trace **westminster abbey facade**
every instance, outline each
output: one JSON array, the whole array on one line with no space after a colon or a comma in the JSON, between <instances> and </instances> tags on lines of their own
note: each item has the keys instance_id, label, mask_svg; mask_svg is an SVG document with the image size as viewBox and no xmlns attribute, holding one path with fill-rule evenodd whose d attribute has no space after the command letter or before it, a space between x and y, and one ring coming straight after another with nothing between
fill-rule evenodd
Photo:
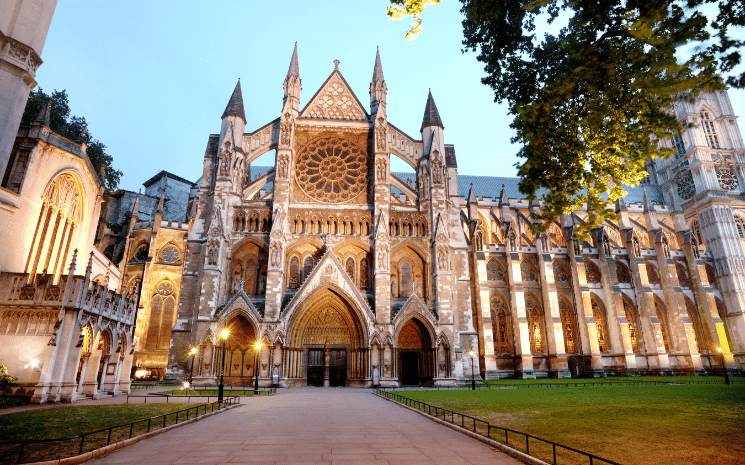
<instances>
[{"instance_id":1,"label":"westminster abbey facade","mask_svg":"<svg viewBox=\"0 0 745 465\"><path fill-rule=\"evenodd\" d=\"M562 217L538 235L530 213L541 210L540 202L528 202L517 189L518 179L459 175L455 147L447 143L443 122L430 92L425 103L420 135L413 137L393 125L386 110L387 89L379 54L374 62L369 108L360 102L336 66L305 106L300 108L301 82L296 48L284 84L283 108L277 118L258 128L247 128L239 81L223 114L219 133L208 136L201 177L195 183L163 171L146 182L144 194L119 190L110 195L107 213L95 236L96 249L118 266L118 287L125 302L138 302L131 372L150 377L192 377L195 384L214 384L223 367L227 384L249 384L257 373L261 384L353 386L452 385L470 379L472 366L479 379L657 374L720 374L724 363L729 370L740 371L745 365L745 204L743 193L745 147L726 91L701 95L695 103L682 103L672 110L692 128L663 143L677 150L676 157L650 162L648 179L613 206L620 219L592 231L588 241L575 238L572 231L585 217L583 210ZM397 157L412 167L409 173L391 172L391 157ZM255 166L254 160L266 153L274 153L274 166ZM226 341L219 338L222 328L231 331Z\"/></svg>"}]
</instances>

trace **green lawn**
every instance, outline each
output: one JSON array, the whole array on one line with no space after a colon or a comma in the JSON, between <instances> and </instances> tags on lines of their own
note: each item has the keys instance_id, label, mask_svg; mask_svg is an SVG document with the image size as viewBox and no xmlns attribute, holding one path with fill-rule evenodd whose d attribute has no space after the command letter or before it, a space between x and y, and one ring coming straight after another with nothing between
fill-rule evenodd
<instances>
[{"instance_id":1,"label":"green lawn","mask_svg":"<svg viewBox=\"0 0 745 465\"><path fill-rule=\"evenodd\" d=\"M745 384L731 385L668 385L564 388L560 389L511 389L440 391L411 391L398 393L408 397L486 420L493 424L519 430L626 464L680 464L745 463ZM537 449L531 440L531 452ZM542 459L550 459L550 455L543 455ZM573 460L563 462L558 463L577 463Z\"/></svg>"},{"instance_id":2,"label":"green lawn","mask_svg":"<svg viewBox=\"0 0 745 465\"><path fill-rule=\"evenodd\" d=\"M21 440L62 438L121 424L157 416L195 406L195 404L171 403L156 403L154 404L123 404L88 406L69 406L46 408L0 416L0 442L9 442ZM24 452L24 461L41 461L76 455L79 453L80 439L74 441L50 443L42 445L26 445ZM108 442L108 431L85 438L84 453L99 447ZM17 446L0 446L0 464L8 463L17 456ZM130 427L125 427L112 431L111 443L129 437ZM133 435L141 434L147 430L147 421L132 428ZM176 413L166 416L167 425L175 424ZM151 430L163 427L163 418L151 424ZM182 412L179 416L179 422L186 418ZM195 417L193 409L189 417Z\"/></svg>"},{"instance_id":3,"label":"green lawn","mask_svg":"<svg viewBox=\"0 0 745 465\"><path fill-rule=\"evenodd\" d=\"M607 384L634 383L686 383L701 384L724 383L724 376L719 376L640 376L636 377L617 377L595 378L577 378L561 379L551 378L529 379L511 379L489 380L482 382L486 386L523 385L542 385ZM745 383L745 379L741 377L730 377L732 383Z\"/></svg>"}]
</instances>

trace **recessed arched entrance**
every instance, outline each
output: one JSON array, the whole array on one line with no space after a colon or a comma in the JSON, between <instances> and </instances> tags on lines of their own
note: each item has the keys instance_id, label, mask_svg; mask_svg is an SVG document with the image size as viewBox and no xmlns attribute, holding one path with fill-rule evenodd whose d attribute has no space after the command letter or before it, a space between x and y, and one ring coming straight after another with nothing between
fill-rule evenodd
<instances>
[{"instance_id":1,"label":"recessed arched entrance","mask_svg":"<svg viewBox=\"0 0 745 465\"><path fill-rule=\"evenodd\" d=\"M435 350L432 346L431 338L427 329L423 323L416 318L410 318L401 328L398 338L398 354L399 380L402 385L426 385L431 383L434 376L435 358Z\"/></svg>"},{"instance_id":2,"label":"recessed arched entrance","mask_svg":"<svg viewBox=\"0 0 745 465\"><path fill-rule=\"evenodd\" d=\"M310 295L297 311L297 316L291 324L285 367L289 384L303 384L319 386L333 386L364 385L368 375L368 349L365 342L366 338L364 328L356 311L343 294L332 288L327 288Z\"/></svg>"},{"instance_id":3,"label":"recessed arched entrance","mask_svg":"<svg viewBox=\"0 0 745 465\"><path fill-rule=\"evenodd\" d=\"M246 385L251 384L254 375L256 355L255 343L257 339L256 330L244 315L239 314L228 321L224 328L229 329L229 336L225 344L225 368L224 375L226 384L239 385ZM218 340L219 348L215 365L217 369L215 374L219 377L221 372L222 354L222 341Z\"/></svg>"}]
</instances>

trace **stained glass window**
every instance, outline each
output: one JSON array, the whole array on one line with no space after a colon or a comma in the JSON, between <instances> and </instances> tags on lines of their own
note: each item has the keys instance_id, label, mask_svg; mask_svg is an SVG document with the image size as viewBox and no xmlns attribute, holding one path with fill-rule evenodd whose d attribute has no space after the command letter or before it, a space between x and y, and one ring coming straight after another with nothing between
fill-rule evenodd
<instances>
[{"instance_id":1,"label":"stained glass window","mask_svg":"<svg viewBox=\"0 0 745 465\"><path fill-rule=\"evenodd\" d=\"M608 348L606 339L606 335L605 312L603 307L594 299L593 299L591 304L593 312L594 319L596 324L596 329L599 348L600 352L607 352Z\"/></svg>"},{"instance_id":2,"label":"stained glass window","mask_svg":"<svg viewBox=\"0 0 745 465\"><path fill-rule=\"evenodd\" d=\"M492 327L494 342L494 349L496 354L504 354L511 353L509 346L508 335L509 329L507 325L506 314L506 306L504 301L499 295L495 294L491 298L490 302L492 318L493 322Z\"/></svg>"},{"instance_id":3,"label":"stained glass window","mask_svg":"<svg viewBox=\"0 0 745 465\"><path fill-rule=\"evenodd\" d=\"M617 278L619 283L631 283L632 280L630 272L626 265L620 262L616 263Z\"/></svg>"},{"instance_id":4,"label":"stained glass window","mask_svg":"<svg viewBox=\"0 0 745 465\"><path fill-rule=\"evenodd\" d=\"M557 260L553 264L553 268L554 278L555 282L569 282L569 274L566 268L560 264Z\"/></svg>"},{"instance_id":5,"label":"stained glass window","mask_svg":"<svg viewBox=\"0 0 745 465\"><path fill-rule=\"evenodd\" d=\"M521 275L523 281L537 281L537 278L535 270L528 262L524 261L521 265Z\"/></svg>"},{"instance_id":6,"label":"stained glass window","mask_svg":"<svg viewBox=\"0 0 745 465\"><path fill-rule=\"evenodd\" d=\"M289 277L289 288L294 289L298 289L300 282L300 266L298 257L293 257L290 262Z\"/></svg>"},{"instance_id":7,"label":"stained glass window","mask_svg":"<svg viewBox=\"0 0 745 465\"><path fill-rule=\"evenodd\" d=\"M360 262L360 289L368 289L369 272L368 267L368 262L366 258L363 258Z\"/></svg>"},{"instance_id":8,"label":"stained glass window","mask_svg":"<svg viewBox=\"0 0 745 465\"><path fill-rule=\"evenodd\" d=\"M624 299L623 303L624 307L625 316L627 320L628 327L630 339L631 344L633 352L639 352L640 349L639 344L637 328L637 324L635 308L633 304L627 300Z\"/></svg>"},{"instance_id":9,"label":"stained glass window","mask_svg":"<svg viewBox=\"0 0 745 465\"><path fill-rule=\"evenodd\" d=\"M601 279L601 275L600 271L594 263L590 262L585 262L585 269L587 281L589 283L600 283Z\"/></svg>"},{"instance_id":10,"label":"stained glass window","mask_svg":"<svg viewBox=\"0 0 745 465\"><path fill-rule=\"evenodd\" d=\"M677 181L677 188L678 194L680 198L685 200L689 199L695 195L696 190L693 178L690 171L686 171Z\"/></svg>"},{"instance_id":11,"label":"stained glass window","mask_svg":"<svg viewBox=\"0 0 745 465\"><path fill-rule=\"evenodd\" d=\"M689 275L687 271L683 265L676 263L676 269L678 277L679 282L681 286L690 288L692 285Z\"/></svg>"}]
</instances>

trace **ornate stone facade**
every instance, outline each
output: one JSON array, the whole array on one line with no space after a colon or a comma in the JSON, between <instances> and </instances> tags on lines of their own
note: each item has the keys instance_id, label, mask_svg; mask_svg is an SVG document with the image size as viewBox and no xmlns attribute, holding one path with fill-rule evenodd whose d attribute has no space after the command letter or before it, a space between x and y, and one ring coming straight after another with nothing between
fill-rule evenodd
<instances>
[{"instance_id":1,"label":"ornate stone facade","mask_svg":"<svg viewBox=\"0 0 745 465\"><path fill-rule=\"evenodd\" d=\"M483 378L716 372L723 368L716 348L722 347L730 370L745 365L744 261L745 209L740 181L745 152L726 94L703 95L694 106L673 110L698 126L663 143L680 149L676 159L654 161L647 181L614 206L620 220L595 229L587 241L574 237L573 230L586 216L582 210L563 217L538 234L531 216L542 204L528 201L517 190L517 179L459 175L454 146L445 144L444 127L431 93L428 97L419 141L387 122L385 81L378 55L370 88L370 113L362 106L342 76L338 64L304 109L299 108L301 85L296 49L284 85L284 105L278 119L247 133L239 82L223 115L220 133L209 136L202 178L194 185L191 210L178 227L135 227L128 242L125 276L144 276L136 357L142 367L163 370L166 355L169 375L191 375L199 383L214 383L222 368L221 328L229 328L224 369L229 383L248 384L257 373L262 384L305 385L395 386L402 384L452 385L471 376L470 348L477 352L475 372ZM411 166L413 173L390 172L390 156L397 156ZM251 167L254 159L274 149L275 167ZM265 344L257 355L252 343L258 339ZM188 355L191 346L199 349L193 361ZM164 301L178 302L176 314ZM170 328L170 346L163 344Z\"/></svg>"}]
</instances>

